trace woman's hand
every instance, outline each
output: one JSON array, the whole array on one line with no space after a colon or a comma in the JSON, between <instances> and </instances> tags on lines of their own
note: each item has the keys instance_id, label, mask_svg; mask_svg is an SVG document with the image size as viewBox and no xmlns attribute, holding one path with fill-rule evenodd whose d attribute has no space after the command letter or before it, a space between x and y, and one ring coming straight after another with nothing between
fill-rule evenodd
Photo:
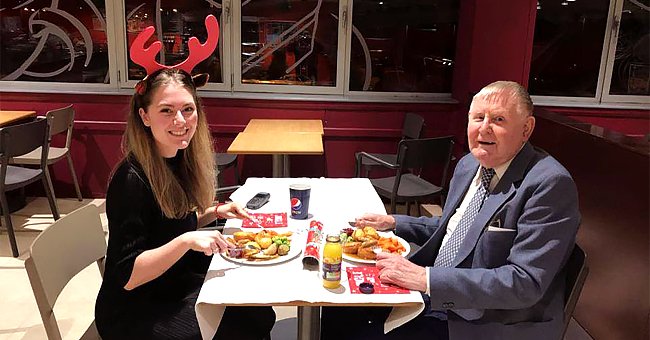
<instances>
[{"instance_id":1,"label":"woman's hand","mask_svg":"<svg viewBox=\"0 0 650 340\"><path fill-rule=\"evenodd\" d=\"M216 214L221 217L226 218L251 219L250 217L245 209L241 207L235 202L229 203L217 206Z\"/></svg>"},{"instance_id":2,"label":"woman's hand","mask_svg":"<svg viewBox=\"0 0 650 340\"><path fill-rule=\"evenodd\" d=\"M395 220L393 216L389 215L383 215L370 213L366 213L360 217L355 219L355 225L362 228L368 226L373 227L374 229L382 231L387 230L391 230L395 228Z\"/></svg>"},{"instance_id":3,"label":"woman's hand","mask_svg":"<svg viewBox=\"0 0 650 340\"><path fill-rule=\"evenodd\" d=\"M183 240L191 250L203 252L207 257L224 251L228 248L233 247L233 245L229 243L219 231L213 230L207 230L203 231L196 231L188 232L182 235Z\"/></svg>"}]
</instances>

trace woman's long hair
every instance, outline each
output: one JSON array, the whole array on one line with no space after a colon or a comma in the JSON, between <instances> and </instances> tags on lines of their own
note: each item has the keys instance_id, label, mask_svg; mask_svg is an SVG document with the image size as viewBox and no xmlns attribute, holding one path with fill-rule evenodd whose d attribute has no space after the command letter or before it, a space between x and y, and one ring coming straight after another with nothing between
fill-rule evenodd
<instances>
[{"instance_id":1,"label":"woman's long hair","mask_svg":"<svg viewBox=\"0 0 650 340\"><path fill-rule=\"evenodd\" d=\"M122 141L122 149L126 157L134 157L142 168L150 184L155 197L164 215L169 218L183 218L188 212L196 210L203 212L212 205L216 189L215 172L215 165L213 161L213 144L206 117L191 76L186 72L176 69L163 69L148 76L144 83L144 88L139 89L132 97L126 128ZM188 146L184 151L179 165L177 177L168 166L164 158L160 156L152 133L149 127L145 126L139 114L140 107L146 111L150 104L154 93L157 89L171 84L177 84L187 89L194 99L198 116L196 131Z\"/></svg>"}]
</instances>

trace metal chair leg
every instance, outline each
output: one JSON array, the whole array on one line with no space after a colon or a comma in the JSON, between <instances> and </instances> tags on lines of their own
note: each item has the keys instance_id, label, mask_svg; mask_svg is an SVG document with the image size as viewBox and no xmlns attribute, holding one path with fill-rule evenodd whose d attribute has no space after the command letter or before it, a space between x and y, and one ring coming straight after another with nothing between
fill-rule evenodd
<instances>
[{"instance_id":1,"label":"metal chair leg","mask_svg":"<svg viewBox=\"0 0 650 340\"><path fill-rule=\"evenodd\" d=\"M0 201L7 230L13 257L18 257L19 255L17 244L14 231L11 220L11 215L9 211L8 203L6 197L5 192L0 192Z\"/></svg>"},{"instance_id":2,"label":"metal chair leg","mask_svg":"<svg viewBox=\"0 0 650 340\"><path fill-rule=\"evenodd\" d=\"M46 166L45 170L43 179L42 179L44 187L54 219L58 220L60 217L56 203L56 200L54 194L53 188L49 171Z\"/></svg>"},{"instance_id":3,"label":"metal chair leg","mask_svg":"<svg viewBox=\"0 0 650 340\"><path fill-rule=\"evenodd\" d=\"M80 189L78 181L75 170L74 171L73 163L69 151L66 155L67 160L71 175L72 175L73 182L77 196L79 201L82 201L83 199Z\"/></svg>"}]
</instances>

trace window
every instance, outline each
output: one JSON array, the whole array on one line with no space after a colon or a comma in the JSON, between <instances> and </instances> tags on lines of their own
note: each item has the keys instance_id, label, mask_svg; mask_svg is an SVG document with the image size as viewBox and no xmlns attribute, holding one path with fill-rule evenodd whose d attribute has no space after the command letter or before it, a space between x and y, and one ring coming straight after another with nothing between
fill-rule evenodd
<instances>
[{"instance_id":1,"label":"window","mask_svg":"<svg viewBox=\"0 0 650 340\"><path fill-rule=\"evenodd\" d=\"M260 1L243 2L241 8L241 51L240 55L241 83L248 84L296 85L307 86L323 86L332 87L336 86L338 39L338 17L339 5L338 1L306 0L307 1L266 2Z\"/></svg>"},{"instance_id":2,"label":"window","mask_svg":"<svg viewBox=\"0 0 650 340\"><path fill-rule=\"evenodd\" d=\"M649 28L650 8L648 0L539 0L538 5L529 84L531 94L537 96L550 96L555 103L570 101L601 103L623 102L628 103L650 103Z\"/></svg>"},{"instance_id":3,"label":"window","mask_svg":"<svg viewBox=\"0 0 650 340\"><path fill-rule=\"evenodd\" d=\"M440 93L451 92L452 73L453 69L458 18L458 1L402 0L355 0L353 7L353 31L351 49L349 91Z\"/></svg>"},{"instance_id":4,"label":"window","mask_svg":"<svg viewBox=\"0 0 650 340\"><path fill-rule=\"evenodd\" d=\"M0 46L0 86L10 91L101 92L128 93L137 82L145 76L145 69L129 59L129 49L133 41L143 29L152 25L156 30L145 46L157 41L162 42L162 48L156 59L159 63L172 66L181 62L189 56L188 39L195 36L203 43L206 39L205 17L211 13L218 18L220 32L218 50L194 68L195 73L202 72L210 74L209 84L203 89L208 94L223 95L265 92L284 94L309 94L377 100L432 99L438 97L450 97L458 20L459 0L163 0L152 1L131 0L27 0L0 7L0 31L2 39Z\"/></svg>"},{"instance_id":5,"label":"window","mask_svg":"<svg viewBox=\"0 0 650 340\"><path fill-rule=\"evenodd\" d=\"M0 53L2 60L0 64L0 78L4 81L24 81L103 84L109 83L109 69L106 13L104 0L88 1L79 0L75 1L46 2L18 1L22 6L7 6L1 11L0 32L1 36Z\"/></svg>"},{"instance_id":6,"label":"window","mask_svg":"<svg viewBox=\"0 0 650 340\"><path fill-rule=\"evenodd\" d=\"M192 36L198 38L200 42L205 42L207 35L205 24L205 19L210 13L216 16L221 24L222 5L216 1L162 1L143 2L139 0L125 0L124 15L126 26L126 40L129 47L138 34L148 26L153 26L156 31L145 46L155 41L161 41L163 46L156 60L163 65L175 65L185 60L189 56L188 41ZM223 83L222 57L223 53L223 31L221 31L218 49L207 59L198 64L194 69L194 73L209 73L209 83ZM144 68L136 64L128 58L128 80L138 81L146 75Z\"/></svg>"}]
</instances>

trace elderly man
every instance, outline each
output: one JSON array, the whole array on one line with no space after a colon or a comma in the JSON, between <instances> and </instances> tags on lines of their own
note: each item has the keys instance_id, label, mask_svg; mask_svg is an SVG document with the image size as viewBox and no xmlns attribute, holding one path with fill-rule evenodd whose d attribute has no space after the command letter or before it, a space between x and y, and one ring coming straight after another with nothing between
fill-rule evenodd
<instances>
[{"instance_id":1,"label":"elderly man","mask_svg":"<svg viewBox=\"0 0 650 340\"><path fill-rule=\"evenodd\" d=\"M423 246L407 259L397 255L384 253L379 254L377 263L381 281L422 292L426 304L425 309L419 316L387 334L383 334L383 323L390 309L370 308L325 308L323 312L323 339L404 339L418 337L424 339L558 339L563 328L564 276L561 271L573 248L580 219L576 187L567 170L548 154L534 148L528 142L535 125L531 99L523 87L514 82L498 81L487 86L474 96L469 112L467 134L471 153L460 160L452 178L448 197L441 217L417 217L367 214L356 220L358 226L372 226L380 230L394 229L397 235Z\"/></svg>"}]
</instances>

